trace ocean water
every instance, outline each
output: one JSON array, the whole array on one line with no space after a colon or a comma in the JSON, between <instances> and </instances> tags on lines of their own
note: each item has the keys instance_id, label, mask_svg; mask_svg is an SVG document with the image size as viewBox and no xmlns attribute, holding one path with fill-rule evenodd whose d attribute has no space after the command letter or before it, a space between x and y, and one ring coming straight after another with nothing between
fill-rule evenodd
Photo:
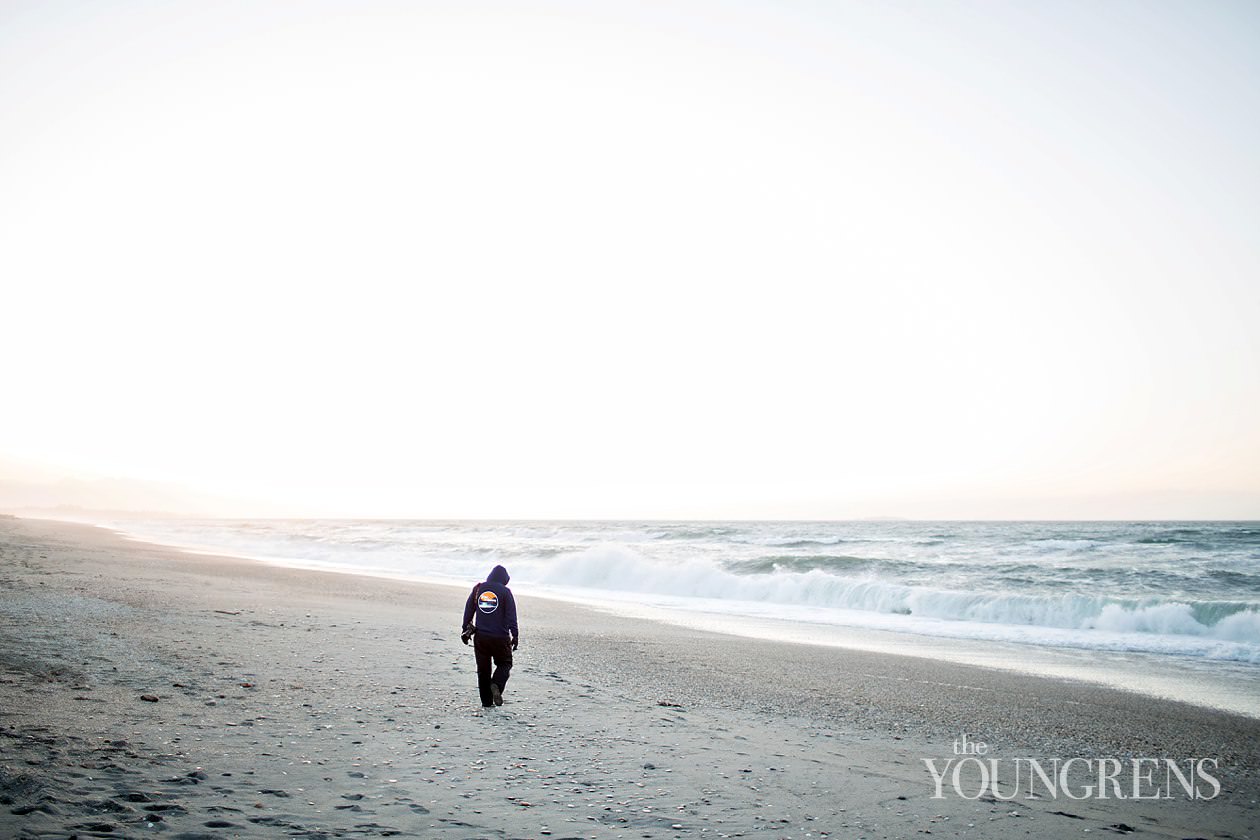
<instances>
[{"instance_id":1,"label":"ocean water","mask_svg":"<svg viewBox=\"0 0 1260 840\"><path fill-rule=\"evenodd\" d=\"M1221 705L1260 714L1260 522L524 522L357 520L132 520L103 523L138 538L292 565L471 585L498 563L508 567L517 593L556 596L603 608L731 632L840 643L890 634L919 639L926 651L1002 651L997 660L1053 661L1067 655L1081 673L1113 670L1119 660L1148 673L1152 666L1188 675L1189 686L1229 683L1231 699Z\"/></svg>"}]
</instances>

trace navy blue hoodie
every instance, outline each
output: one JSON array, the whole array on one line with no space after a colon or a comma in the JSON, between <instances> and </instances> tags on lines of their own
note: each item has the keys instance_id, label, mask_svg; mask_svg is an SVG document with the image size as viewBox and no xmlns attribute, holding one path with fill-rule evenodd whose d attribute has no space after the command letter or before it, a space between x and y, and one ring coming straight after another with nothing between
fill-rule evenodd
<instances>
[{"instance_id":1,"label":"navy blue hoodie","mask_svg":"<svg viewBox=\"0 0 1260 840\"><path fill-rule=\"evenodd\" d=\"M477 634L485 636L518 639L516 606L511 590L506 586L510 579L507 569L498 564L490 573L486 581L478 584L474 587L466 603L463 624L466 628L475 617Z\"/></svg>"}]
</instances>

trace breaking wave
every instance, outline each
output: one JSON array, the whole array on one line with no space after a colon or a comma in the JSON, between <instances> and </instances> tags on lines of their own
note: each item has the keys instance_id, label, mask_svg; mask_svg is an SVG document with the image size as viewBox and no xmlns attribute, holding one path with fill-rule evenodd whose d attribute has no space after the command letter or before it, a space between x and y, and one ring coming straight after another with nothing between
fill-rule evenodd
<instances>
[{"instance_id":1,"label":"breaking wave","mask_svg":"<svg viewBox=\"0 0 1260 840\"><path fill-rule=\"evenodd\" d=\"M933 619L932 632L939 635L942 621L986 626L983 634L956 627L957 635L1001 638L1000 626L1022 629L1009 635L1012 641L1028 641L1027 627L1077 632L1075 637L1059 633L1042 641L1073 646L1178 653L1260 664L1260 605L1245 601L1122 598L1071 593L1022 594L1005 591L965 590L912 585L865 575L836 574L836 566L859 570L872 561L848 556L817 558L820 562L783 564L777 557L728 569L702 562L676 563L652 559L624 546L609 544L562 556L529 572L532 580L545 585L705 600L711 612L714 601L730 603L729 611L738 614L740 603L775 604L807 612L809 620L825 623L861 623L860 613L906 617L905 630L915 633L914 619ZM819 611L844 611L843 621L830 621Z\"/></svg>"},{"instance_id":2,"label":"breaking wave","mask_svg":"<svg viewBox=\"0 0 1260 840\"><path fill-rule=\"evenodd\" d=\"M291 565L461 582L479 579L495 564L508 565L515 583L593 602L655 603L672 608L749 618L774 617L818 625L867 627L953 638L970 638L1099 650L1140 651L1260 665L1260 530L1255 523L700 523L460 522L341 520L165 520L118 523L119 529L169 544L223 551Z\"/></svg>"}]
</instances>

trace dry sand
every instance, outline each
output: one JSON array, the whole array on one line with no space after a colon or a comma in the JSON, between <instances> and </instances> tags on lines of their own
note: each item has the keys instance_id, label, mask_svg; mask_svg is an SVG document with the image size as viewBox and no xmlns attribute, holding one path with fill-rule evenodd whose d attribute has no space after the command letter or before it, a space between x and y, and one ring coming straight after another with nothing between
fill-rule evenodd
<instances>
[{"instance_id":1,"label":"dry sand","mask_svg":"<svg viewBox=\"0 0 1260 840\"><path fill-rule=\"evenodd\" d=\"M504 707L482 712L477 699L471 650L457 640L464 589L290 569L136 543L88 526L0 517L0 837L627 837L1087 837L1117 833L1157 837L1254 837L1259 824L1260 721L1089 685L919 659L704 634L539 599L521 599L522 643ZM923 759L944 763L961 732L989 744L988 758L1216 757L1221 790L1214 799L961 799L946 782L940 799Z\"/></svg>"}]
</instances>

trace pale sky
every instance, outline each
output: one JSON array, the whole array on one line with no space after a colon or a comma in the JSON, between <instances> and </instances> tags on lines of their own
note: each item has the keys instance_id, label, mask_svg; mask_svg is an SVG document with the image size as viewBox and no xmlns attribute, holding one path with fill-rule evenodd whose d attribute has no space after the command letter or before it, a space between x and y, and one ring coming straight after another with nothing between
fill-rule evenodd
<instances>
[{"instance_id":1,"label":"pale sky","mask_svg":"<svg viewBox=\"0 0 1260 840\"><path fill-rule=\"evenodd\" d=\"M329 514L397 516L842 518L877 515L971 518L1260 517L1260 6L1252 2L350 2L0 2L0 454L81 474L157 480Z\"/></svg>"}]
</instances>

